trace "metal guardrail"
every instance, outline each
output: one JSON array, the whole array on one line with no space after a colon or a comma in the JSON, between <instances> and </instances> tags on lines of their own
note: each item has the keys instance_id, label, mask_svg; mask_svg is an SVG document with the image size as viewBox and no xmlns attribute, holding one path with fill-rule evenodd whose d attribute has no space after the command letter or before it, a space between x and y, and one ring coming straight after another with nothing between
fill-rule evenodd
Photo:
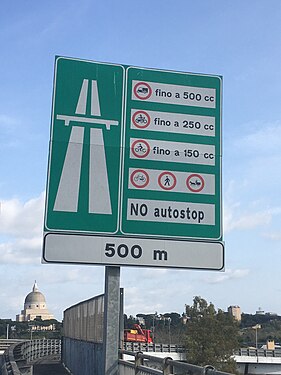
<instances>
[{"instance_id":1,"label":"metal guardrail","mask_svg":"<svg viewBox=\"0 0 281 375\"><path fill-rule=\"evenodd\" d=\"M270 350L266 349L245 348L244 348L240 348L240 349L234 352L235 356L245 356L258 357L256 356L263 357L281 357L281 349Z\"/></svg>"},{"instance_id":2,"label":"metal guardrail","mask_svg":"<svg viewBox=\"0 0 281 375\"><path fill-rule=\"evenodd\" d=\"M136 352L152 352L173 353L183 353L187 352L185 347L181 345L169 344L162 344L148 343L128 342L124 342L123 345L123 349L127 351Z\"/></svg>"},{"instance_id":3,"label":"metal guardrail","mask_svg":"<svg viewBox=\"0 0 281 375\"><path fill-rule=\"evenodd\" d=\"M42 357L51 355L56 354L60 356L61 352L61 344L60 340L56 339L40 339L38 340L26 341L18 343L12 345L5 351L4 356L4 362L2 368L2 375L13 375L32 374L32 363L33 361Z\"/></svg>"},{"instance_id":4,"label":"metal guardrail","mask_svg":"<svg viewBox=\"0 0 281 375\"><path fill-rule=\"evenodd\" d=\"M26 341L27 340L17 339L0 339L0 351L5 350L13 344L14 344Z\"/></svg>"},{"instance_id":5,"label":"metal guardrail","mask_svg":"<svg viewBox=\"0 0 281 375\"><path fill-rule=\"evenodd\" d=\"M40 339L36 340L33 340L28 342L24 342L21 346L21 349L22 357L28 361L26 362L31 362L39 358L56 354L60 355L61 353L61 340L57 339Z\"/></svg>"},{"instance_id":6,"label":"metal guardrail","mask_svg":"<svg viewBox=\"0 0 281 375\"><path fill-rule=\"evenodd\" d=\"M184 374L193 375L229 375L228 373L217 371L214 367L210 366L206 366L202 367L190 364L183 362L175 361L168 357L164 358L155 357L141 352L135 353L129 352L131 351L121 350L120 353L121 356L128 355L133 357L133 361L127 361L119 358L119 375L162 375L177 374L186 375Z\"/></svg>"},{"instance_id":7,"label":"metal guardrail","mask_svg":"<svg viewBox=\"0 0 281 375\"><path fill-rule=\"evenodd\" d=\"M3 358L4 356L4 361L1 374L4 375L21 375L22 373L19 368L20 367L24 367L25 369L24 373L31 374L32 374L31 366L26 367L26 360L22 360L24 359L18 357L18 350L20 350L20 346L24 343L15 343L17 344L12 344L5 352Z\"/></svg>"}]
</instances>

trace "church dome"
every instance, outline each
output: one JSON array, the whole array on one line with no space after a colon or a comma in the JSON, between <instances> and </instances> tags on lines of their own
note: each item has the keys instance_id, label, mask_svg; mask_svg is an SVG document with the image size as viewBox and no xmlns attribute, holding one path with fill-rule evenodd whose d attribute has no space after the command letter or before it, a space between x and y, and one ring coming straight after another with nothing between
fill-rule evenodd
<instances>
[{"instance_id":1,"label":"church dome","mask_svg":"<svg viewBox=\"0 0 281 375\"><path fill-rule=\"evenodd\" d=\"M21 313L16 316L16 320L20 322L27 321L32 321L37 319L46 320L54 319L54 317L47 309L45 296L39 290L35 281L32 291L26 297L24 303L24 308Z\"/></svg>"},{"instance_id":2,"label":"church dome","mask_svg":"<svg viewBox=\"0 0 281 375\"><path fill-rule=\"evenodd\" d=\"M46 301L44 296L38 289L36 282L35 281L32 292L31 292L26 296L24 304L32 304L45 303Z\"/></svg>"}]
</instances>

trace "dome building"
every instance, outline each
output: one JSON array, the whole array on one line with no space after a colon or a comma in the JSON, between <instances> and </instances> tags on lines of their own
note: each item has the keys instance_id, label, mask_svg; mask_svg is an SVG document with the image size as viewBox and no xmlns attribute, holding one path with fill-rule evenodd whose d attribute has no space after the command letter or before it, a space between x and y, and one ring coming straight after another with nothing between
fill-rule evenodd
<instances>
[{"instance_id":1,"label":"dome building","mask_svg":"<svg viewBox=\"0 0 281 375\"><path fill-rule=\"evenodd\" d=\"M20 322L27 321L31 321L37 318L44 320L54 319L54 315L50 314L47 308L46 303L45 297L38 289L36 281L35 282L32 291L26 297L24 303L24 310L20 311L22 312L16 316L16 321Z\"/></svg>"}]
</instances>

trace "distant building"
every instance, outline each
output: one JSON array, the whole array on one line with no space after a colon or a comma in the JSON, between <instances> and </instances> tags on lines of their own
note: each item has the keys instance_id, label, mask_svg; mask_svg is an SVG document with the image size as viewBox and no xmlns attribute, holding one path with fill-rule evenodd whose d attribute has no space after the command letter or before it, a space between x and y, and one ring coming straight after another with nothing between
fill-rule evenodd
<instances>
[{"instance_id":1,"label":"distant building","mask_svg":"<svg viewBox=\"0 0 281 375\"><path fill-rule=\"evenodd\" d=\"M234 319L240 322L241 320L241 308L239 306L235 305L236 306L229 306L228 308L228 312L232 317L233 315Z\"/></svg>"},{"instance_id":2,"label":"distant building","mask_svg":"<svg viewBox=\"0 0 281 375\"><path fill-rule=\"evenodd\" d=\"M145 326L145 321L144 317L137 317L139 324Z\"/></svg>"},{"instance_id":3,"label":"distant building","mask_svg":"<svg viewBox=\"0 0 281 375\"><path fill-rule=\"evenodd\" d=\"M189 317L185 314L183 314L181 318L182 325L183 323L184 325L187 324L187 323L189 319Z\"/></svg>"},{"instance_id":4,"label":"distant building","mask_svg":"<svg viewBox=\"0 0 281 375\"><path fill-rule=\"evenodd\" d=\"M266 315L269 316L273 316L274 317L278 316L278 314L274 312L266 312L265 316Z\"/></svg>"},{"instance_id":5,"label":"distant building","mask_svg":"<svg viewBox=\"0 0 281 375\"><path fill-rule=\"evenodd\" d=\"M24 308L21 313L16 316L16 321L21 322L28 321L32 321L37 318L43 320L55 319L53 315L49 313L46 304L45 296L40 292L35 281L32 291L26 297L24 303Z\"/></svg>"},{"instance_id":6,"label":"distant building","mask_svg":"<svg viewBox=\"0 0 281 375\"><path fill-rule=\"evenodd\" d=\"M261 308L260 306L257 312L256 310L256 315L265 315L265 311L261 309Z\"/></svg>"}]
</instances>

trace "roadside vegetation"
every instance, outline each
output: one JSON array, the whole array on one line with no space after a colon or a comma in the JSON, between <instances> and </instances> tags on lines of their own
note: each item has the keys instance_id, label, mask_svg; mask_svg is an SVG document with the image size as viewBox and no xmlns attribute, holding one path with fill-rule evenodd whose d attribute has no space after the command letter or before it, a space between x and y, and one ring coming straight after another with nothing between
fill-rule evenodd
<instances>
[{"instance_id":1,"label":"roadside vegetation","mask_svg":"<svg viewBox=\"0 0 281 375\"><path fill-rule=\"evenodd\" d=\"M274 342L277 346L281 347L281 316L273 314L242 314L240 323L226 312L216 308L213 304L196 295L191 305L185 305L185 311L181 314L174 312L160 314L156 313L148 314L139 313L136 317L124 315L124 329L130 329L135 324L139 324L143 327L150 330L155 344L184 345L188 353L188 362L201 366L211 365L222 371L235 373L235 364L231 356L236 349L244 347L260 348L266 345L269 340ZM7 319L0 319L0 338L21 339L60 338L62 334L62 323L54 319L45 321L38 319L31 322L18 322Z\"/></svg>"},{"instance_id":2,"label":"roadside vegetation","mask_svg":"<svg viewBox=\"0 0 281 375\"><path fill-rule=\"evenodd\" d=\"M61 337L62 329L62 323L61 323L54 319L50 320L45 320L43 321L39 319L29 322L21 322L13 321L10 319L0 319L0 338L3 339L9 338L10 339L31 339L52 338L52 339Z\"/></svg>"},{"instance_id":3,"label":"roadside vegetation","mask_svg":"<svg viewBox=\"0 0 281 375\"><path fill-rule=\"evenodd\" d=\"M124 326L129 329L134 324L140 324L144 327L151 330L155 343L175 344L185 346L188 351L188 362L201 366L209 365L210 364L222 371L235 373L235 364L232 358L233 352L237 349L244 347L260 348L266 345L268 340L274 340L275 345L280 345L281 341L281 316L273 314L242 314L240 323L231 316L220 309L216 310L215 306L197 295L193 300L193 305L185 305L185 312L181 314L175 312L162 314L155 313L151 314L144 314L140 313L135 317L125 315ZM255 328L257 325L261 327L257 333Z\"/></svg>"}]
</instances>

